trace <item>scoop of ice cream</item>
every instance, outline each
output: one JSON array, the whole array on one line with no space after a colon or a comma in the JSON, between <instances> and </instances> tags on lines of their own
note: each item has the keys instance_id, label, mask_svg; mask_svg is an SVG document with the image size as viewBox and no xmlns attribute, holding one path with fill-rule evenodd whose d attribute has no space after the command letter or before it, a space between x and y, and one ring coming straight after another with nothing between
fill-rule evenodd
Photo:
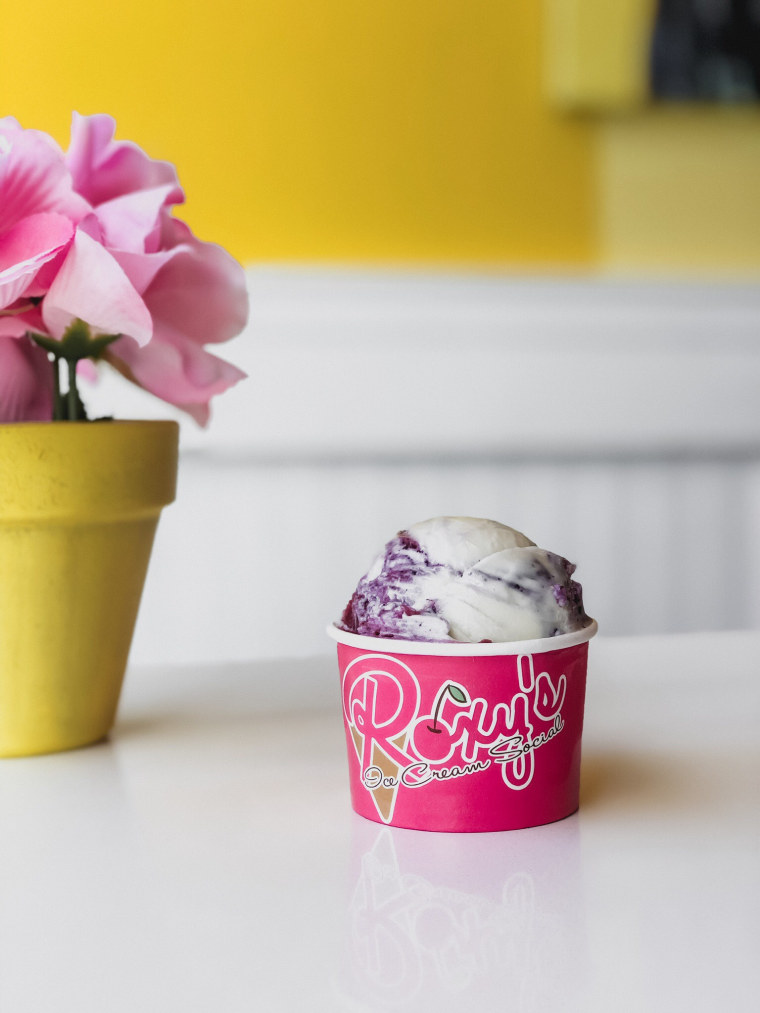
<instances>
[{"instance_id":1,"label":"scoop of ice cream","mask_svg":"<svg viewBox=\"0 0 760 1013\"><path fill-rule=\"evenodd\" d=\"M591 622L583 608L581 586L571 578L576 567L564 558L539 547L520 532L494 521L464 517L438 517L411 526L390 540L360 582L345 609L339 625L346 631L377 637L425 641L496 642L549 637L580 629Z\"/></svg>"}]
</instances>

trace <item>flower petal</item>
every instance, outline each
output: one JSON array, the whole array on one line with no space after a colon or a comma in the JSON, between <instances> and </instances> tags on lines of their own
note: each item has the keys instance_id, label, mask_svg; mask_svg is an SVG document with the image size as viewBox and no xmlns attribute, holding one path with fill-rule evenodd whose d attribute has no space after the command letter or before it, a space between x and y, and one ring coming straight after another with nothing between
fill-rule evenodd
<instances>
[{"instance_id":1,"label":"flower petal","mask_svg":"<svg viewBox=\"0 0 760 1013\"><path fill-rule=\"evenodd\" d=\"M45 326L40 312L39 305L30 304L22 299L18 304L0 313L0 337L4 336L20 338L24 336L29 332L34 332L42 334L46 334Z\"/></svg>"},{"instance_id":2,"label":"flower petal","mask_svg":"<svg viewBox=\"0 0 760 1013\"><path fill-rule=\"evenodd\" d=\"M81 318L99 333L129 335L141 346L151 339L153 328L150 312L120 266L106 249L81 230L77 230L71 247L42 304L43 319L51 334L59 339L73 318Z\"/></svg>"},{"instance_id":3,"label":"flower petal","mask_svg":"<svg viewBox=\"0 0 760 1013\"><path fill-rule=\"evenodd\" d=\"M7 307L27 292L42 266L56 256L71 240L74 234L74 227L67 217L53 213L32 214L18 222L0 236L0 309Z\"/></svg>"},{"instance_id":4,"label":"flower petal","mask_svg":"<svg viewBox=\"0 0 760 1013\"><path fill-rule=\"evenodd\" d=\"M179 203L183 192L171 183L160 187L137 191L100 204L97 208L96 215L102 229L104 246L136 253L153 252L156 246L160 227L159 219L161 210L168 205Z\"/></svg>"},{"instance_id":5,"label":"flower petal","mask_svg":"<svg viewBox=\"0 0 760 1013\"><path fill-rule=\"evenodd\" d=\"M153 340L145 347L139 350L134 342L126 338L121 339L110 346L105 357L129 379L160 398L186 411L202 426L209 420L209 402L212 397L223 392L245 377L245 373L229 363L207 352L201 347L178 336L164 332L155 334Z\"/></svg>"},{"instance_id":6,"label":"flower petal","mask_svg":"<svg viewBox=\"0 0 760 1013\"><path fill-rule=\"evenodd\" d=\"M53 385L52 367L45 352L26 337L19 338L4 336L0 328L0 422L49 421L52 417Z\"/></svg>"},{"instance_id":7,"label":"flower petal","mask_svg":"<svg viewBox=\"0 0 760 1013\"><path fill-rule=\"evenodd\" d=\"M67 249L63 249L50 260L43 265L32 283L25 293L26 297L44 296L59 270L68 251ZM86 233L94 240L102 243L102 230L94 214L90 213L78 223L77 229Z\"/></svg>"},{"instance_id":8,"label":"flower petal","mask_svg":"<svg viewBox=\"0 0 760 1013\"><path fill-rule=\"evenodd\" d=\"M179 188L176 171L170 163L151 159L139 146L131 142L114 140L115 120L110 116L103 114L83 116L75 112L72 117L71 140L65 159L72 176L76 190L95 206L137 190L148 189L167 184Z\"/></svg>"},{"instance_id":9,"label":"flower petal","mask_svg":"<svg viewBox=\"0 0 760 1013\"><path fill-rule=\"evenodd\" d=\"M176 255L156 276L154 281L143 295L154 321L154 325L168 328L199 344L216 343L228 340L240 333L248 320L248 297L244 270L238 262L219 246L197 240L184 223L171 219L171 224L184 239L179 245L164 242L164 246L172 246Z\"/></svg>"},{"instance_id":10,"label":"flower petal","mask_svg":"<svg viewBox=\"0 0 760 1013\"><path fill-rule=\"evenodd\" d=\"M66 167L62 151L52 138L42 132L18 128L6 118L0 125L0 235L28 216L43 212L56 212L70 218L76 225L90 210L89 205L80 195L74 192L70 175Z\"/></svg>"},{"instance_id":11,"label":"flower petal","mask_svg":"<svg viewBox=\"0 0 760 1013\"><path fill-rule=\"evenodd\" d=\"M137 292L142 295L151 284L161 268L173 258L179 248L148 254L141 254L118 250L110 250L112 255L122 268Z\"/></svg>"}]
</instances>

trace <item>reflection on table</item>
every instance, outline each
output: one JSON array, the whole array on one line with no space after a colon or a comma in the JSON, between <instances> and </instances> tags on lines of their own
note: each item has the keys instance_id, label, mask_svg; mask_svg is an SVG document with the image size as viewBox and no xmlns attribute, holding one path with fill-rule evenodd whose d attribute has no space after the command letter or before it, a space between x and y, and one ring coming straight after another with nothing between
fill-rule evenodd
<instances>
[{"instance_id":1,"label":"reflection on table","mask_svg":"<svg viewBox=\"0 0 760 1013\"><path fill-rule=\"evenodd\" d=\"M361 1008L384 1010L461 1010L477 996L503 996L510 1010L522 1013L547 1009L547 1003L561 1002L564 1009L575 1008L586 955L580 873L579 823L576 816L548 827L509 833L454 835L421 833L382 826L357 819L353 826L353 863L355 884L346 911L346 969L340 990Z\"/></svg>"}]
</instances>

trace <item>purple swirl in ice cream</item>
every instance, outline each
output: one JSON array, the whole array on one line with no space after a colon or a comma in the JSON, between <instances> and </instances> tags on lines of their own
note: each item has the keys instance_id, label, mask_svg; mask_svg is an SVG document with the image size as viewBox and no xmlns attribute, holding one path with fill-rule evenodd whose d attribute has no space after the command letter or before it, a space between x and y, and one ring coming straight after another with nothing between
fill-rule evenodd
<instances>
[{"instance_id":1,"label":"purple swirl in ice cream","mask_svg":"<svg viewBox=\"0 0 760 1013\"><path fill-rule=\"evenodd\" d=\"M339 626L350 632L384 638L431 641L496 642L550 637L580 629L591 622L583 608L581 585L572 579L575 566L559 555L540 548L520 532L494 521L463 517L439 517L410 526L390 540L360 582L345 609Z\"/></svg>"}]
</instances>

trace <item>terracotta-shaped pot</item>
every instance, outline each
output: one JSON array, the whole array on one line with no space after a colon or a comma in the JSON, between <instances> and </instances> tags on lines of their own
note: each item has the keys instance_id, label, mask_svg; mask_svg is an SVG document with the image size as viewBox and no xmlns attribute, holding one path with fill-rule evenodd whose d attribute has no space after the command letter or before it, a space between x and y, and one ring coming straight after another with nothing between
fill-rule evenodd
<instances>
[{"instance_id":1,"label":"terracotta-shaped pot","mask_svg":"<svg viewBox=\"0 0 760 1013\"><path fill-rule=\"evenodd\" d=\"M179 426L169 421L102 421L98 422L27 423L0 425L0 756L18 756L72 749L103 739L113 724L160 510L175 498Z\"/></svg>"}]
</instances>

